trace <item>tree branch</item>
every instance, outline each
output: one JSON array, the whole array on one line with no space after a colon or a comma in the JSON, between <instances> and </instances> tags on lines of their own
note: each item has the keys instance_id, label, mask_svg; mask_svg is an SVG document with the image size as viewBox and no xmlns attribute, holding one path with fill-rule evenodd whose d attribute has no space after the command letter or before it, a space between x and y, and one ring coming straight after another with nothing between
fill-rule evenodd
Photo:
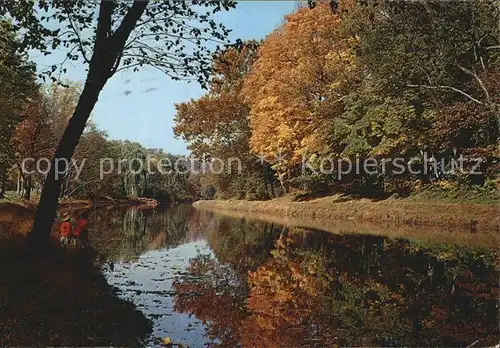
<instances>
[{"instance_id":1,"label":"tree branch","mask_svg":"<svg viewBox=\"0 0 500 348\"><path fill-rule=\"evenodd\" d=\"M104 44L111 30L112 16L114 9L116 5L114 0L101 0L97 25L96 34L96 42L95 46L99 47ZM96 50L94 47L94 53Z\"/></svg>"},{"instance_id":2,"label":"tree branch","mask_svg":"<svg viewBox=\"0 0 500 348\"><path fill-rule=\"evenodd\" d=\"M488 103L491 103L491 98L489 93L486 87L480 77L473 71L464 67L459 65L458 68L471 76L475 78L478 83L483 91L486 97Z\"/></svg>"},{"instance_id":3,"label":"tree branch","mask_svg":"<svg viewBox=\"0 0 500 348\"><path fill-rule=\"evenodd\" d=\"M120 50L124 47L129 36L138 21L144 12L146 8L149 3L149 0L135 0L133 4L130 8L117 29L112 35L111 38L112 45L116 50ZM118 54L118 52L115 53Z\"/></svg>"},{"instance_id":4,"label":"tree branch","mask_svg":"<svg viewBox=\"0 0 500 348\"><path fill-rule=\"evenodd\" d=\"M68 19L71 27L77 38L78 42L79 49L82 54L82 56L84 60L86 63L90 63L90 60L87 58L85 50L83 46L81 37L79 31L76 26L75 26L70 13L68 13Z\"/></svg>"},{"instance_id":5,"label":"tree branch","mask_svg":"<svg viewBox=\"0 0 500 348\"><path fill-rule=\"evenodd\" d=\"M419 85L410 84L406 87L413 88L436 89L442 89L451 90L456 92L479 104L484 104L484 103L459 89L451 86L439 85L439 86Z\"/></svg>"}]
</instances>

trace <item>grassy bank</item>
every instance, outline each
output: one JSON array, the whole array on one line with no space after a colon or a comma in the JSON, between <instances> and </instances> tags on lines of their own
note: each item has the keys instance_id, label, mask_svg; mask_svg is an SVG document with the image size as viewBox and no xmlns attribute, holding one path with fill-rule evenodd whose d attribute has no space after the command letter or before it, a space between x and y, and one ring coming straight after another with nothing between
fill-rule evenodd
<instances>
[{"instance_id":1,"label":"grassy bank","mask_svg":"<svg viewBox=\"0 0 500 348\"><path fill-rule=\"evenodd\" d=\"M490 234L496 237L500 224L500 207L496 204L468 204L433 202L423 202L405 199L390 199L375 201L364 199L351 199L340 196L330 196L301 202L292 201L286 197L267 201L217 200L195 202L193 207L222 212L233 212L283 218L304 219L334 223L344 222L357 223L369 223L375 226L382 226L387 230L394 227L410 227L422 230L432 228L447 233Z\"/></svg>"}]
</instances>

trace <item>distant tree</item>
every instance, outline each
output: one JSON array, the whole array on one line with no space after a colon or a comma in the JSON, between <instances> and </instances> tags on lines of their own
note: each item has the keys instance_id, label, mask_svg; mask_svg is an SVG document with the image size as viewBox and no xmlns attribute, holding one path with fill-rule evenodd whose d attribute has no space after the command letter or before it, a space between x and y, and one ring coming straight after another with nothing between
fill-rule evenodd
<instances>
[{"instance_id":1,"label":"distant tree","mask_svg":"<svg viewBox=\"0 0 500 348\"><path fill-rule=\"evenodd\" d=\"M17 53L18 42L13 26L7 22L0 20L0 127L0 199L4 196L6 176L8 170L13 163L15 150L12 144L12 137L16 127L23 119L25 115L24 111L31 97L35 95L37 88L34 67L28 60L26 55Z\"/></svg>"},{"instance_id":2,"label":"distant tree","mask_svg":"<svg viewBox=\"0 0 500 348\"><path fill-rule=\"evenodd\" d=\"M63 87L53 84L46 88L39 88L36 95L32 96L31 100L27 102L23 110L23 120L17 125L12 138L11 143L15 151L16 166L19 172L23 185L23 195L25 199L30 199L32 189L37 181L41 186L47 177L40 173L36 173L35 168L35 163L39 160L43 158L51 159L55 148L61 137L75 107L78 98L79 92L78 86L70 82L66 82L68 87ZM30 161L24 162L25 159Z\"/></svg>"},{"instance_id":3,"label":"distant tree","mask_svg":"<svg viewBox=\"0 0 500 348\"><path fill-rule=\"evenodd\" d=\"M30 102L24 111L26 116L22 122L17 126L12 139L16 152L17 168L18 166L23 183L24 199L30 200L33 181L33 172L35 172L35 163L41 159L50 157L56 144L52 130L52 121L49 114L45 113L43 109L43 95L39 95Z\"/></svg>"},{"instance_id":4,"label":"distant tree","mask_svg":"<svg viewBox=\"0 0 500 348\"><path fill-rule=\"evenodd\" d=\"M194 78L202 82L209 76L210 50L204 44L210 41L222 42L228 34L228 30L215 22L211 14L223 9L227 10L235 5L233 1L195 0L190 4L186 2L154 1L141 0L131 1L115 1L103 0L97 3L80 0L76 1L24 1L1 1L0 6L0 16L7 18L14 18L14 27L24 33L22 47L27 48L35 48L47 53L59 48L67 48L67 59L72 60L80 59L88 64L87 79L74 112L57 147L51 169L43 188L31 235L34 242L46 240L49 235L55 216L63 178L55 179L55 159L70 159L73 154L100 93L108 80L116 73L126 68L138 69L147 65L154 67L176 79L183 78ZM58 69L54 66L52 72Z\"/></svg>"}]
</instances>

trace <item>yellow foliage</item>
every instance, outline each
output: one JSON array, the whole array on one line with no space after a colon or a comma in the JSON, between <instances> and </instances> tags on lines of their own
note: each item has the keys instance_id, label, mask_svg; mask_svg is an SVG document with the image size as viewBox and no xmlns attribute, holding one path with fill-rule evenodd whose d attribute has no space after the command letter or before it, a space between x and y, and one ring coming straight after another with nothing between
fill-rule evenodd
<instances>
[{"instance_id":1,"label":"yellow foliage","mask_svg":"<svg viewBox=\"0 0 500 348\"><path fill-rule=\"evenodd\" d=\"M162 340L162 344L165 345L172 345L173 342L171 338L167 336L168 337L163 338Z\"/></svg>"},{"instance_id":2,"label":"yellow foliage","mask_svg":"<svg viewBox=\"0 0 500 348\"><path fill-rule=\"evenodd\" d=\"M271 161L281 158L282 171L300 162L303 154L309 154L322 151L328 147L324 132L325 120L330 119L342 111L342 98L351 87L355 77L356 66L354 56L350 49L354 39L344 37L340 28L340 16L332 12L328 2L319 2L314 9L302 8L287 17L284 24L270 35L261 46L258 58L249 74L245 79L242 94L245 101L250 105L251 150Z\"/></svg>"}]
</instances>

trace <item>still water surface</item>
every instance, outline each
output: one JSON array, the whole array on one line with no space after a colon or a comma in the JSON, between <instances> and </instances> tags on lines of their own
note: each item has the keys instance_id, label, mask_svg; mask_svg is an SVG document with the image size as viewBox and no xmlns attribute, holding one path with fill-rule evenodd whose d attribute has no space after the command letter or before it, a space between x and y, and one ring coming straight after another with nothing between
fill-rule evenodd
<instances>
[{"instance_id":1,"label":"still water surface","mask_svg":"<svg viewBox=\"0 0 500 348\"><path fill-rule=\"evenodd\" d=\"M499 277L497 245L481 246L434 243L362 234L336 234L303 228L286 227L271 223L232 218L181 206L166 210L96 210L91 215L91 242L106 261L103 270L110 284L116 286L120 297L130 300L154 323L154 329L145 345L157 345L160 339L169 336L175 344L192 347L215 346L274 347L387 346L490 346L499 341L498 320Z\"/></svg>"}]
</instances>

